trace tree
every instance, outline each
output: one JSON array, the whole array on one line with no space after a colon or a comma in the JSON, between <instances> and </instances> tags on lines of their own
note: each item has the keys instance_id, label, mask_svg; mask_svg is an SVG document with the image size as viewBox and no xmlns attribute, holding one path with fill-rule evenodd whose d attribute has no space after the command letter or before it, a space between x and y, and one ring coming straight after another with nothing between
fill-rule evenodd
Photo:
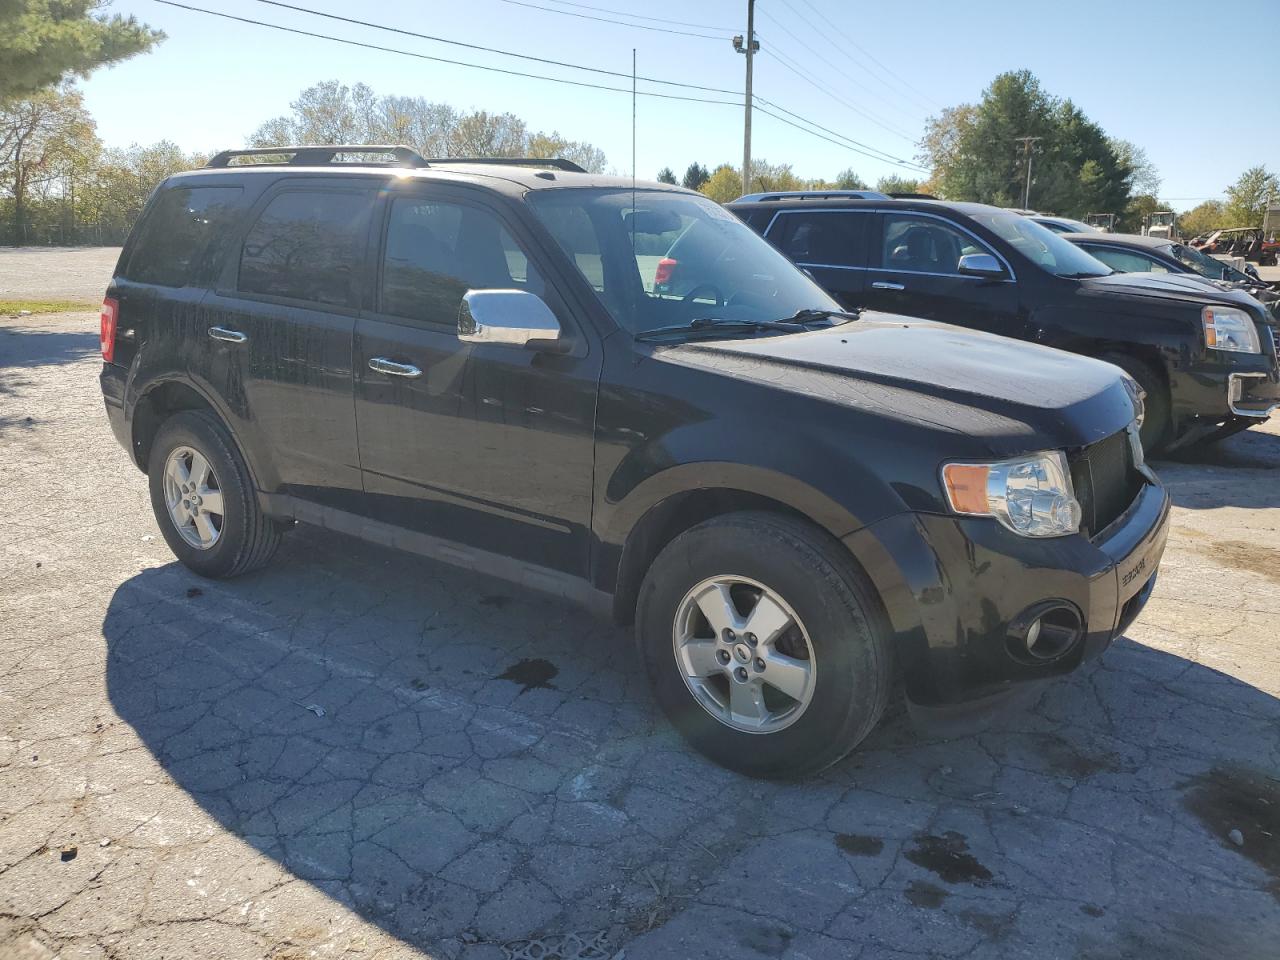
<instances>
[{"instance_id":1,"label":"tree","mask_svg":"<svg viewBox=\"0 0 1280 960\"><path fill-rule=\"evenodd\" d=\"M674 173L670 167L664 167L658 172L657 177L658 182L675 185L677 181Z\"/></svg>"},{"instance_id":2,"label":"tree","mask_svg":"<svg viewBox=\"0 0 1280 960\"><path fill-rule=\"evenodd\" d=\"M743 194L741 173L735 168L727 164L723 164L714 170L700 188L700 192L718 203L727 203L737 198Z\"/></svg>"},{"instance_id":3,"label":"tree","mask_svg":"<svg viewBox=\"0 0 1280 960\"><path fill-rule=\"evenodd\" d=\"M476 111L465 114L446 104L430 102L420 97L380 96L365 84L345 85L334 79L305 88L290 105L291 112L261 124L249 139L254 146L327 143L392 143L409 145L428 157L506 157L565 158L592 172L602 172L607 162L603 152L589 143L569 140L557 132L530 132L522 119L513 114Z\"/></svg>"},{"instance_id":4,"label":"tree","mask_svg":"<svg viewBox=\"0 0 1280 960\"><path fill-rule=\"evenodd\" d=\"M1267 207L1280 199L1280 181L1263 166L1259 165L1245 170L1233 185L1227 188L1224 218L1230 227L1260 227Z\"/></svg>"},{"instance_id":5,"label":"tree","mask_svg":"<svg viewBox=\"0 0 1280 960\"><path fill-rule=\"evenodd\" d=\"M82 167L95 156L99 148L93 121L84 108L81 94L69 85L65 85L0 104L0 179L12 202L12 228L15 242L22 243L27 237L28 200L33 193L54 183L78 166Z\"/></svg>"},{"instance_id":6,"label":"tree","mask_svg":"<svg viewBox=\"0 0 1280 960\"><path fill-rule=\"evenodd\" d=\"M701 190L704 185L710 179L711 175L706 167L695 161L689 165L683 177L682 184L686 189L695 190Z\"/></svg>"},{"instance_id":7,"label":"tree","mask_svg":"<svg viewBox=\"0 0 1280 960\"><path fill-rule=\"evenodd\" d=\"M121 61L149 49L163 38L163 34L140 23L133 17L94 15L104 4L99 0L0 0L0 102L28 95L60 83L72 75L86 76L96 67Z\"/></svg>"},{"instance_id":8,"label":"tree","mask_svg":"<svg viewBox=\"0 0 1280 960\"><path fill-rule=\"evenodd\" d=\"M606 157L603 151L586 142L570 141L554 131L550 134L536 133L529 136L525 149L524 156L543 159L552 158L560 158L572 161L591 173L603 173L606 165Z\"/></svg>"},{"instance_id":9,"label":"tree","mask_svg":"<svg viewBox=\"0 0 1280 960\"><path fill-rule=\"evenodd\" d=\"M1158 196L1162 181L1156 166L1147 156L1145 150L1129 141L1116 138L1109 138L1108 142L1116 156L1131 169L1130 186L1135 195Z\"/></svg>"},{"instance_id":10,"label":"tree","mask_svg":"<svg viewBox=\"0 0 1280 960\"><path fill-rule=\"evenodd\" d=\"M989 85L978 104L956 106L929 120L921 143L922 159L932 167L931 187L949 199L979 201L1007 207L1022 206L1029 153L1021 138L1038 138L1030 158L1033 176L1029 202L1033 207L1079 217L1089 212L1122 210L1129 196L1132 171L1128 158L1118 155L1101 129L1069 100L1061 100L1047 93L1028 70L1000 74Z\"/></svg>"},{"instance_id":11,"label":"tree","mask_svg":"<svg viewBox=\"0 0 1280 960\"><path fill-rule=\"evenodd\" d=\"M78 224L93 225L96 236L123 237L137 218L151 193L162 180L176 173L204 166L207 159L204 155L186 153L172 141L161 141L147 146L134 144L127 148L115 148L104 151L85 179L78 195L74 198Z\"/></svg>"},{"instance_id":12,"label":"tree","mask_svg":"<svg viewBox=\"0 0 1280 960\"><path fill-rule=\"evenodd\" d=\"M851 168L846 168L837 175L834 186L835 189L846 190L863 190L868 189L868 184Z\"/></svg>"},{"instance_id":13,"label":"tree","mask_svg":"<svg viewBox=\"0 0 1280 960\"><path fill-rule=\"evenodd\" d=\"M751 181L746 193L795 190L804 189L808 186L808 182L801 179L794 173L790 164L773 164L763 159L753 159L751 165Z\"/></svg>"},{"instance_id":14,"label":"tree","mask_svg":"<svg viewBox=\"0 0 1280 960\"><path fill-rule=\"evenodd\" d=\"M879 192L888 194L901 193L921 193L922 181L915 179L910 179L895 175L889 175L879 179L875 188Z\"/></svg>"},{"instance_id":15,"label":"tree","mask_svg":"<svg viewBox=\"0 0 1280 960\"><path fill-rule=\"evenodd\" d=\"M1217 200L1207 200L1178 217L1178 223L1181 231L1184 235L1192 237L1205 234L1228 225L1226 217L1224 204Z\"/></svg>"}]
</instances>

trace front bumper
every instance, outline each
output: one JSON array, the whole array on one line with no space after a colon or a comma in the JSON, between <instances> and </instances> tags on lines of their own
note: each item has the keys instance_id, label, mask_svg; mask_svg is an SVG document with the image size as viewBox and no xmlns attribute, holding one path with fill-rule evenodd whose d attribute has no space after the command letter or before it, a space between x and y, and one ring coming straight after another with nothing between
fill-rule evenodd
<instances>
[{"instance_id":1,"label":"front bumper","mask_svg":"<svg viewBox=\"0 0 1280 960\"><path fill-rule=\"evenodd\" d=\"M1126 512L1092 541L1082 535L1038 540L1018 537L989 519L908 513L888 518L847 536L844 541L877 586L897 642L895 652L910 702L930 706L962 704L993 697L1025 683L1067 673L1101 652L1134 621L1151 595L1168 532L1170 500L1162 485L1147 483ZM1034 663L1020 652L1013 637L1026 611L1053 600L1077 611L1081 625L1079 639L1056 659Z\"/></svg>"},{"instance_id":2,"label":"front bumper","mask_svg":"<svg viewBox=\"0 0 1280 960\"><path fill-rule=\"evenodd\" d=\"M1170 379L1171 398L1180 436L1209 429L1234 417L1265 419L1280 405L1280 339L1271 325L1259 325L1263 337L1262 352L1258 354L1237 354L1208 351L1204 358L1172 371Z\"/></svg>"}]
</instances>

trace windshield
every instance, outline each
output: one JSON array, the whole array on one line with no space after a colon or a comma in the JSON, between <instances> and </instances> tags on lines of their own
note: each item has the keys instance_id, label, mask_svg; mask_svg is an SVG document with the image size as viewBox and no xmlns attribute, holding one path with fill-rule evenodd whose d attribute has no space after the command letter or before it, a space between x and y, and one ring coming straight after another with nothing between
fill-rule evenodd
<instances>
[{"instance_id":1,"label":"windshield","mask_svg":"<svg viewBox=\"0 0 1280 960\"><path fill-rule=\"evenodd\" d=\"M704 198L676 192L605 188L537 191L528 199L531 207L619 324L634 334L657 328L710 319L756 322L790 318L802 310L839 311L839 305L762 238L718 204Z\"/></svg>"},{"instance_id":2,"label":"windshield","mask_svg":"<svg viewBox=\"0 0 1280 960\"><path fill-rule=\"evenodd\" d=\"M1040 224L1019 215L992 210L970 214L972 219L991 230L1015 248L1018 252L1049 272L1061 277L1075 278L1110 275L1112 270L1086 252Z\"/></svg>"},{"instance_id":3,"label":"windshield","mask_svg":"<svg viewBox=\"0 0 1280 960\"><path fill-rule=\"evenodd\" d=\"M1200 275L1211 279L1244 282L1250 280L1248 276L1213 257L1191 247L1181 244L1172 244L1168 250L1174 257Z\"/></svg>"}]
</instances>

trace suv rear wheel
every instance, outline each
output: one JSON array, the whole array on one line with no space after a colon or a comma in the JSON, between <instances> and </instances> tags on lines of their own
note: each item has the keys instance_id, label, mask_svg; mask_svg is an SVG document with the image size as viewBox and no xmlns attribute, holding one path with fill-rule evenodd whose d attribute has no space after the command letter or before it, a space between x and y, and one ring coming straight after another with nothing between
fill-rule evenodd
<instances>
[{"instance_id":1,"label":"suv rear wheel","mask_svg":"<svg viewBox=\"0 0 1280 960\"><path fill-rule=\"evenodd\" d=\"M806 522L770 513L739 513L709 520L679 535L654 561L641 588L637 613L637 640L659 704L690 743L719 764L755 777L786 778L808 775L835 763L858 745L880 721L891 685L889 644L870 585L837 543Z\"/></svg>"},{"instance_id":2,"label":"suv rear wheel","mask_svg":"<svg viewBox=\"0 0 1280 960\"><path fill-rule=\"evenodd\" d=\"M212 578L232 577L266 565L278 546L280 534L277 524L260 511L246 464L227 430L214 416L203 411L183 411L163 422L151 447L148 475L153 511L168 545L180 561L197 573Z\"/></svg>"}]
</instances>

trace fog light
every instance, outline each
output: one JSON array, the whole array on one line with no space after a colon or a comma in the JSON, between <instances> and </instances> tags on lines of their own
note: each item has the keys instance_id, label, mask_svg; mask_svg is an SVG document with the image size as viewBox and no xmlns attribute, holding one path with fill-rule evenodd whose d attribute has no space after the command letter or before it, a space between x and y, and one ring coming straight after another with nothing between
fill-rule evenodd
<instances>
[{"instance_id":1,"label":"fog light","mask_svg":"<svg viewBox=\"0 0 1280 960\"><path fill-rule=\"evenodd\" d=\"M1009 625L1007 642L1010 655L1023 662L1044 663L1060 659L1077 645L1084 635L1083 619L1074 605L1062 600L1051 600L1036 604L1026 610Z\"/></svg>"}]
</instances>

